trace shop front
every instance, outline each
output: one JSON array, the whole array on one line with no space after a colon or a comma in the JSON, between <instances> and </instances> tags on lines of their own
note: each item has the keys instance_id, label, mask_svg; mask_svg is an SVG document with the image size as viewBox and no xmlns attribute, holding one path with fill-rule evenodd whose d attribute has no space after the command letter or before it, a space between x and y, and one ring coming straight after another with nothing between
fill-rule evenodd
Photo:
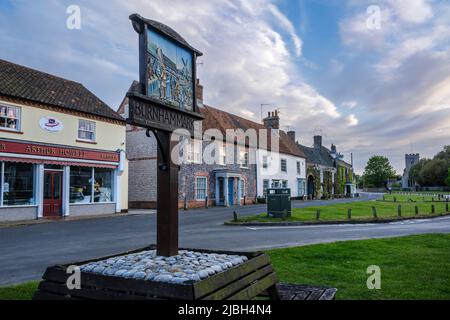
<instances>
[{"instance_id":1,"label":"shop front","mask_svg":"<svg viewBox=\"0 0 450 320\"><path fill-rule=\"evenodd\" d=\"M58 218L72 216L107 214L121 212L121 185L120 178L124 170L125 155L123 151L110 151L76 148L67 146L40 144L0 139L0 221L12 221L45 218Z\"/></svg>"}]
</instances>

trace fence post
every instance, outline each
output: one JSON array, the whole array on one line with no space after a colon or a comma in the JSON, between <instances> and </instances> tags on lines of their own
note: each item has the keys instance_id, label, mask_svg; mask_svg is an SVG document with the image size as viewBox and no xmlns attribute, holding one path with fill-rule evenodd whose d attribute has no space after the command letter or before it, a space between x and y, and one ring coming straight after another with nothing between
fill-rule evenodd
<instances>
[{"instance_id":1,"label":"fence post","mask_svg":"<svg viewBox=\"0 0 450 320\"><path fill-rule=\"evenodd\" d=\"M184 200L184 209L185 211L189 209L188 208L187 198L185 195Z\"/></svg>"},{"instance_id":2,"label":"fence post","mask_svg":"<svg viewBox=\"0 0 450 320\"><path fill-rule=\"evenodd\" d=\"M401 205L398 205L398 217L401 217L402 215L402 209Z\"/></svg>"},{"instance_id":3,"label":"fence post","mask_svg":"<svg viewBox=\"0 0 450 320\"><path fill-rule=\"evenodd\" d=\"M234 222L237 222L238 220L238 216L236 211L233 211L233 218Z\"/></svg>"},{"instance_id":4,"label":"fence post","mask_svg":"<svg viewBox=\"0 0 450 320\"><path fill-rule=\"evenodd\" d=\"M316 215L316 220L319 221L320 219L320 210L317 210Z\"/></svg>"},{"instance_id":5,"label":"fence post","mask_svg":"<svg viewBox=\"0 0 450 320\"><path fill-rule=\"evenodd\" d=\"M377 210L375 206L373 206L372 209L372 213L374 218L377 219L378 218L377 214Z\"/></svg>"},{"instance_id":6,"label":"fence post","mask_svg":"<svg viewBox=\"0 0 450 320\"><path fill-rule=\"evenodd\" d=\"M394 202L397 202L397 198L395 196L394 198Z\"/></svg>"},{"instance_id":7,"label":"fence post","mask_svg":"<svg viewBox=\"0 0 450 320\"><path fill-rule=\"evenodd\" d=\"M449 213L450 212L449 209L449 204L447 201L446 206L446 212Z\"/></svg>"},{"instance_id":8,"label":"fence post","mask_svg":"<svg viewBox=\"0 0 450 320\"><path fill-rule=\"evenodd\" d=\"M415 206L415 215L418 216L419 214L419 207L417 206Z\"/></svg>"},{"instance_id":9,"label":"fence post","mask_svg":"<svg viewBox=\"0 0 450 320\"><path fill-rule=\"evenodd\" d=\"M387 200L385 199L385 195L383 195L383 201Z\"/></svg>"},{"instance_id":10,"label":"fence post","mask_svg":"<svg viewBox=\"0 0 450 320\"><path fill-rule=\"evenodd\" d=\"M434 203L431 207L432 214L435 214L435 206Z\"/></svg>"},{"instance_id":11,"label":"fence post","mask_svg":"<svg viewBox=\"0 0 450 320\"><path fill-rule=\"evenodd\" d=\"M348 219L351 220L352 218L352 209L350 209L352 208L348 209Z\"/></svg>"}]
</instances>

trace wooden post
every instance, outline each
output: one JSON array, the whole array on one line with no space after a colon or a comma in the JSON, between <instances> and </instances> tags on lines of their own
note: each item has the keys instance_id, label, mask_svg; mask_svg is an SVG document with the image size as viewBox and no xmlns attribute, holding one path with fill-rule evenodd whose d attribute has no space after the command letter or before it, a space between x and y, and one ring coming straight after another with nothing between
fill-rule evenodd
<instances>
[{"instance_id":1,"label":"wooden post","mask_svg":"<svg viewBox=\"0 0 450 320\"><path fill-rule=\"evenodd\" d=\"M320 219L320 210L317 210L316 215L316 220L319 221Z\"/></svg>"},{"instance_id":2,"label":"wooden post","mask_svg":"<svg viewBox=\"0 0 450 320\"><path fill-rule=\"evenodd\" d=\"M375 206L373 206L372 209L372 213L374 218L377 219L378 218L377 214L377 210Z\"/></svg>"},{"instance_id":3,"label":"wooden post","mask_svg":"<svg viewBox=\"0 0 450 320\"><path fill-rule=\"evenodd\" d=\"M435 214L435 207L434 203L431 207L431 213L434 214Z\"/></svg>"},{"instance_id":4,"label":"wooden post","mask_svg":"<svg viewBox=\"0 0 450 320\"><path fill-rule=\"evenodd\" d=\"M348 209L348 219L351 220L352 218L352 209L350 209L352 208Z\"/></svg>"},{"instance_id":5,"label":"wooden post","mask_svg":"<svg viewBox=\"0 0 450 320\"><path fill-rule=\"evenodd\" d=\"M397 202L397 198L395 196L394 198L394 202Z\"/></svg>"},{"instance_id":6,"label":"wooden post","mask_svg":"<svg viewBox=\"0 0 450 320\"><path fill-rule=\"evenodd\" d=\"M233 211L233 218L234 222L237 222L238 220L238 216L236 211Z\"/></svg>"},{"instance_id":7,"label":"wooden post","mask_svg":"<svg viewBox=\"0 0 450 320\"><path fill-rule=\"evenodd\" d=\"M157 131L156 134L161 143L159 148L157 158L158 162L157 179L157 256L174 256L178 254L178 180L179 166L175 164L171 161L171 152L177 141L170 141L170 133L167 132Z\"/></svg>"},{"instance_id":8,"label":"wooden post","mask_svg":"<svg viewBox=\"0 0 450 320\"><path fill-rule=\"evenodd\" d=\"M449 209L449 203L446 203L446 212L449 213L450 212Z\"/></svg>"},{"instance_id":9,"label":"wooden post","mask_svg":"<svg viewBox=\"0 0 450 320\"><path fill-rule=\"evenodd\" d=\"M184 209L185 211L189 209L188 208L187 198L185 195L184 200Z\"/></svg>"},{"instance_id":10,"label":"wooden post","mask_svg":"<svg viewBox=\"0 0 450 320\"><path fill-rule=\"evenodd\" d=\"M401 217L402 215L402 209L401 205L398 205L398 217Z\"/></svg>"},{"instance_id":11,"label":"wooden post","mask_svg":"<svg viewBox=\"0 0 450 320\"><path fill-rule=\"evenodd\" d=\"M419 207L417 206L415 206L415 215L418 216L419 214Z\"/></svg>"}]
</instances>

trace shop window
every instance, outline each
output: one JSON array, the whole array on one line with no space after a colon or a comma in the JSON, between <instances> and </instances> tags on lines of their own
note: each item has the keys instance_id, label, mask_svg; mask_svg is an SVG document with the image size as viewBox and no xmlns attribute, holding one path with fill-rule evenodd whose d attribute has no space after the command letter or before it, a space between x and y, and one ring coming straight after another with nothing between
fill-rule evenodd
<instances>
[{"instance_id":1,"label":"shop window","mask_svg":"<svg viewBox=\"0 0 450 320\"><path fill-rule=\"evenodd\" d=\"M84 167L70 167L70 203L92 203L92 188L93 190L92 184L93 180L92 179L92 168Z\"/></svg>"},{"instance_id":2,"label":"shop window","mask_svg":"<svg viewBox=\"0 0 450 320\"><path fill-rule=\"evenodd\" d=\"M35 205L33 188L34 186L34 168L32 164L13 163L5 162L2 167L3 184L2 189L3 197L3 206L10 206L31 205Z\"/></svg>"},{"instance_id":3,"label":"shop window","mask_svg":"<svg viewBox=\"0 0 450 320\"><path fill-rule=\"evenodd\" d=\"M78 139L88 141L94 142L96 138L95 129L96 131L96 126L95 122L86 120L80 119L78 125Z\"/></svg>"},{"instance_id":4,"label":"shop window","mask_svg":"<svg viewBox=\"0 0 450 320\"><path fill-rule=\"evenodd\" d=\"M112 190L113 182L113 175L111 170L107 169L95 168L94 170L95 174L94 185L94 202L113 202L113 194Z\"/></svg>"},{"instance_id":5,"label":"shop window","mask_svg":"<svg viewBox=\"0 0 450 320\"><path fill-rule=\"evenodd\" d=\"M113 202L113 171L109 169L81 167L71 167L70 172L70 203L98 203Z\"/></svg>"},{"instance_id":6,"label":"shop window","mask_svg":"<svg viewBox=\"0 0 450 320\"><path fill-rule=\"evenodd\" d=\"M196 180L196 199L199 200L205 200L207 195L207 178L205 177L197 177Z\"/></svg>"},{"instance_id":7,"label":"shop window","mask_svg":"<svg viewBox=\"0 0 450 320\"><path fill-rule=\"evenodd\" d=\"M20 129L20 114L21 109L18 107L0 105L0 129L3 129L15 131L19 131Z\"/></svg>"},{"instance_id":8,"label":"shop window","mask_svg":"<svg viewBox=\"0 0 450 320\"><path fill-rule=\"evenodd\" d=\"M282 183L282 188L288 188L288 181L287 180L283 180Z\"/></svg>"}]
</instances>

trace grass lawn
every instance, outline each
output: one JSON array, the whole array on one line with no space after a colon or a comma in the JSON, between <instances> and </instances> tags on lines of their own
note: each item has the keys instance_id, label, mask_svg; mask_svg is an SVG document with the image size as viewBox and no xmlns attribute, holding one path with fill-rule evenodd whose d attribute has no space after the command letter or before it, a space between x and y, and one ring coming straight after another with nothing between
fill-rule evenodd
<instances>
[{"instance_id":1,"label":"grass lawn","mask_svg":"<svg viewBox=\"0 0 450 320\"><path fill-rule=\"evenodd\" d=\"M364 202L342 203L324 206L301 208L296 208L292 209L292 216L283 220L282 218L267 217L267 213L253 216L239 217L238 222L277 222L284 221L303 222L316 221L316 216L317 210L320 210L320 221L348 221L348 209L352 209L352 220L369 220L373 219L372 210L373 205L377 210L377 215L379 219L398 218L398 207L399 203L375 201L366 201ZM417 203L401 203L402 209L402 217L411 217L415 216L415 206L419 206L419 215L424 217L431 216L431 209L432 203L419 202ZM446 213L446 203L433 203L437 215Z\"/></svg>"},{"instance_id":2,"label":"grass lawn","mask_svg":"<svg viewBox=\"0 0 450 320\"><path fill-rule=\"evenodd\" d=\"M391 195L387 194L383 198L387 201L394 201L394 198L396 198L398 202L407 202L411 200L416 202L429 201L436 201L434 202L441 201L445 201L445 199L438 199L438 195L429 196L413 195L392 194Z\"/></svg>"},{"instance_id":3,"label":"grass lawn","mask_svg":"<svg viewBox=\"0 0 450 320\"><path fill-rule=\"evenodd\" d=\"M269 251L272 262L281 282L316 285L321 285L338 288L337 299L343 300L352 299L450 299L450 235L424 235L399 238L341 242ZM367 266L376 265L381 268L381 290L368 290L366 284L369 275L366 274Z\"/></svg>"},{"instance_id":4,"label":"grass lawn","mask_svg":"<svg viewBox=\"0 0 450 320\"><path fill-rule=\"evenodd\" d=\"M35 282L28 282L20 285L1 288L0 289L0 300L31 300L38 286L38 281L33 281Z\"/></svg>"},{"instance_id":5,"label":"grass lawn","mask_svg":"<svg viewBox=\"0 0 450 320\"><path fill-rule=\"evenodd\" d=\"M340 242L285 249L280 249L268 251L271 260L281 282L314 285L320 285L338 288L337 299L343 300L352 299L450 299L450 235L443 235L435 234L404 237L400 238ZM37 287L38 282L31 282L19 286L4 288L0 288L0 300L27 300L31 299ZM366 274L367 266L376 265L381 268L381 290L368 290L366 284L369 275Z\"/></svg>"}]
</instances>

